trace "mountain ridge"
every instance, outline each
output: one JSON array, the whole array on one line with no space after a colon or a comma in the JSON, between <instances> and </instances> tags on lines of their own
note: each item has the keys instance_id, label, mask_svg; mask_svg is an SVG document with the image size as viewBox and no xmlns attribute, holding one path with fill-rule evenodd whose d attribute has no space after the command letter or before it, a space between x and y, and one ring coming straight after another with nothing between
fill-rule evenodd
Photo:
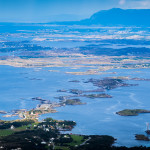
<instances>
[{"instance_id":1,"label":"mountain ridge","mask_svg":"<svg viewBox=\"0 0 150 150\"><path fill-rule=\"evenodd\" d=\"M72 21L56 22L52 22L55 24L74 25L93 25L110 26L147 26L145 27L150 26L150 20L149 22L150 14L150 9L129 9L111 8L113 9L106 10L102 10L95 13L89 18L88 19L84 19L80 21Z\"/></svg>"}]
</instances>

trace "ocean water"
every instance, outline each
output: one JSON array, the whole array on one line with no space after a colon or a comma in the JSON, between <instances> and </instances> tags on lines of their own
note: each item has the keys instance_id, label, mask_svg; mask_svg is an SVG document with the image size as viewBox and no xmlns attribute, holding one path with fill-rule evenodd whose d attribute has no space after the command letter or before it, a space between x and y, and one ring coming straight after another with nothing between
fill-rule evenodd
<instances>
[{"instance_id":1,"label":"ocean water","mask_svg":"<svg viewBox=\"0 0 150 150\"><path fill-rule=\"evenodd\" d=\"M149 93L150 82L146 81L130 81L130 83L138 83L139 86L117 88L113 90L106 92L114 97L111 99L90 99L82 98L83 101L87 103L87 105L77 106L68 106L62 107L57 109L58 113L46 115L42 115L40 119L47 117L52 117L56 119L60 119L73 120L77 122L77 126L70 133L90 135L92 134L103 135L111 135L117 139L116 144L114 145L121 146L123 145L128 146L138 146L142 145L146 146L150 146L149 142L135 140L135 134L145 134L146 126L146 122L150 122L150 114L139 114L139 116L135 116L127 117L117 115L116 112L125 109L134 109L138 108L143 109L149 109L150 103L150 91ZM126 75L130 75L131 77L135 77L148 78L150 74L149 69L141 69L139 70L129 70L127 73L126 70L115 70L118 76ZM101 77L103 76L97 76L97 78ZM111 74L107 76L112 76ZM135 72L140 71L142 72Z\"/></svg>"},{"instance_id":2,"label":"ocean water","mask_svg":"<svg viewBox=\"0 0 150 150\"><path fill-rule=\"evenodd\" d=\"M82 101L87 103L86 105L58 107L57 109L58 113L42 115L38 120L41 120L47 117L53 117L54 119L69 120L73 120L77 122L77 126L70 132L76 134L95 135L93 134L102 135L111 135L117 139L115 145L122 146L120 145L129 146L137 146L141 145L146 146L150 146L150 142L135 140L135 134L145 134L146 126L146 122L150 122L150 114L139 114L138 116L126 117L117 115L116 112L125 109L146 109L150 110L150 81L125 81L129 83L140 84L137 86L117 88L106 92L114 97L112 98L108 98L92 99L81 97ZM150 69L116 69L105 71L106 74L98 75L84 75L78 76L64 73L68 72L88 70L90 68L83 68L73 69L65 67L49 68L22 68L0 65L0 110L10 112L16 109L25 109L29 110L36 107L39 102L31 100L34 97L39 97L56 102L59 100L54 98L59 96L70 95L69 93L58 93L57 90L62 89L71 89L92 90L98 88L89 83L83 83L91 78L101 79L105 77L120 76L125 76L143 78L150 78ZM62 48L69 48L83 46L90 44L102 44L103 47L110 47L116 49L121 47L122 44L118 45L110 41L117 38L120 39L128 37L135 37L132 35L140 35L139 30L143 31L143 39L150 35L150 29L134 28L129 29L127 28L117 28L113 27L111 28L79 26L63 26L37 25L31 24L19 25L3 24L0 29L0 56L4 57L7 56L11 56L15 54L19 54L25 52L27 53L27 50L23 48L15 49L19 42L26 41L30 44L36 44L44 47L48 47L53 49ZM0 114L0 119L11 120L16 119L19 117L6 118L2 117L5 115ZM143 47L144 45L137 45L133 43L132 47ZM72 80L79 80L79 83L68 82ZM12 46L7 44L7 42L13 42ZM9 49L14 47L14 51L10 52ZM123 46L128 47L132 45L125 44ZM149 43L144 46L149 48ZM48 70L56 70L56 72L52 72ZM116 71L116 75L112 73ZM100 41L102 40L106 40L105 42ZM8 47L7 51L4 50ZM124 31L126 32L119 32Z\"/></svg>"},{"instance_id":3,"label":"ocean water","mask_svg":"<svg viewBox=\"0 0 150 150\"><path fill-rule=\"evenodd\" d=\"M150 122L150 114L140 114L139 116L127 117L120 116L116 114L116 112L125 109L133 109L138 108L145 109L149 109L150 103L150 94L149 89L150 85L150 81L127 81L128 83L132 83L139 84L139 86L123 87L118 88L105 92L113 96L113 98L105 98L97 99L81 98L82 101L87 103L86 105L72 106L68 106L57 108L57 113L52 114L48 114L42 115L39 119L41 120L47 117L52 117L56 119L69 120L73 120L77 122L77 126L71 131L71 133L88 135L92 134L103 135L110 135L117 138L116 145L123 145L128 146L143 145L150 146L150 142L138 141L135 140L135 134L145 134L146 126L146 122ZM32 97L41 97L45 99L58 102L59 101L53 97L57 96L70 95L69 93L58 93L57 90L62 89L75 89L88 90L97 89L90 83L85 83L82 81L86 81L91 78L95 78L100 79L107 76L109 77L116 76L125 76L146 78L150 78L150 69L124 70L108 70L108 74L102 75L85 75L77 76L64 73L67 71L73 71L69 68L19 68L8 66L0 66L0 92L1 96L0 101L0 110L9 111L16 109L31 109L35 107L40 102L36 101L32 101ZM3 115L0 115L0 119L4 119L9 120L17 118L4 118ZM79 80L79 83L68 82L72 80ZM51 72L47 70L56 70L59 72ZM112 75L111 72L116 72L116 74Z\"/></svg>"}]
</instances>

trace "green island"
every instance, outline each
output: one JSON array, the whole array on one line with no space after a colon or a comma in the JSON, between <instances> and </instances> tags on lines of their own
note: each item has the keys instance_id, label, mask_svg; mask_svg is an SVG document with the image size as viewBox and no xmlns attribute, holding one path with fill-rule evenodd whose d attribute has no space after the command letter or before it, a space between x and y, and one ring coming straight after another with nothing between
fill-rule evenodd
<instances>
[{"instance_id":1,"label":"green island","mask_svg":"<svg viewBox=\"0 0 150 150\"><path fill-rule=\"evenodd\" d=\"M83 105L87 103L82 103L80 99L68 99L64 102L63 103L63 104L68 105Z\"/></svg>"},{"instance_id":2,"label":"green island","mask_svg":"<svg viewBox=\"0 0 150 150\"><path fill-rule=\"evenodd\" d=\"M115 113L122 116L136 116L140 113L150 113L150 111L149 110L139 109L125 109L123 110Z\"/></svg>"}]
</instances>

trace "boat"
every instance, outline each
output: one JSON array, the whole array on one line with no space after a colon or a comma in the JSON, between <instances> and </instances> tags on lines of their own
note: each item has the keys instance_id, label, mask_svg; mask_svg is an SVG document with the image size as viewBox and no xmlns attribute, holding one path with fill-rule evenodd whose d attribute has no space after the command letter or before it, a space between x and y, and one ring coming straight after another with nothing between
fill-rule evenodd
<instances>
[{"instance_id":1,"label":"boat","mask_svg":"<svg viewBox=\"0 0 150 150\"><path fill-rule=\"evenodd\" d=\"M150 134L149 125L149 123L146 123L146 126L147 130L145 132L148 134Z\"/></svg>"}]
</instances>

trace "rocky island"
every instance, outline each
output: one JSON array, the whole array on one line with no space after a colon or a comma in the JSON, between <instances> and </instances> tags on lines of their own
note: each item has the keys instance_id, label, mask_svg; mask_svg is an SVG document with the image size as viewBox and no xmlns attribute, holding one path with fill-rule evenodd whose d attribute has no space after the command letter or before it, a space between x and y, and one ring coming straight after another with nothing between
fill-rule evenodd
<instances>
[{"instance_id":1,"label":"rocky island","mask_svg":"<svg viewBox=\"0 0 150 150\"><path fill-rule=\"evenodd\" d=\"M66 101L66 100L71 98L74 97L83 97L95 99L96 98L112 98L112 96L104 93L100 93L102 94L86 94L82 95L84 94L79 95L81 94L77 95L78 94L74 95L63 96L55 97L55 98L60 100L61 102Z\"/></svg>"},{"instance_id":2,"label":"rocky island","mask_svg":"<svg viewBox=\"0 0 150 150\"><path fill-rule=\"evenodd\" d=\"M136 140L146 141L150 141L150 140L147 136L140 134L136 134L135 136Z\"/></svg>"},{"instance_id":3,"label":"rocky island","mask_svg":"<svg viewBox=\"0 0 150 150\"><path fill-rule=\"evenodd\" d=\"M71 80L68 82L73 82L78 83L81 81L77 80Z\"/></svg>"},{"instance_id":4,"label":"rocky island","mask_svg":"<svg viewBox=\"0 0 150 150\"><path fill-rule=\"evenodd\" d=\"M87 80L89 81L84 82L87 83L91 83L95 86L101 87L102 88L108 90L114 89L118 87L125 87L132 86L136 86L139 84L129 84L124 82L124 80L120 79L116 79L112 77L113 78L105 78L101 80L102 79L92 79L94 78Z\"/></svg>"},{"instance_id":5,"label":"rocky island","mask_svg":"<svg viewBox=\"0 0 150 150\"><path fill-rule=\"evenodd\" d=\"M125 109L123 110L115 113L122 116L136 116L140 113L150 113L150 110L138 109Z\"/></svg>"},{"instance_id":6,"label":"rocky island","mask_svg":"<svg viewBox=\"0 0 150 150\"><path fill-rule=\"evenodd\" d=\"M68 99L62 102L62 103L66 105L83 105L87 103L82 103L80 99Z\"/></svg>"},{"instance_id":7,"label":"rocky island","mask_svg":"<svg viewBox=\"0 0 150 150\"><path fill-rule=\"evenodd\" d=\"M81 96L94 99L95 98L111 98L113 97L107 94L103 93L101 94L93 94L81 95Z\"/></svg>"},{"instance_id":8,"label":"rocky island","mask_svg":"<svg viewBox=\"0 0 150 150\"><path fill-rule=\"evenodd\" d=\"M63 89L57 90L57 92L66 92L79 95L83 93L88 93L95 92L93 93L98 92L104 92L105 90L101 88L97 89L91 90L86 90L72 89L67 90Z\"/></svg>"}]
</instances>

